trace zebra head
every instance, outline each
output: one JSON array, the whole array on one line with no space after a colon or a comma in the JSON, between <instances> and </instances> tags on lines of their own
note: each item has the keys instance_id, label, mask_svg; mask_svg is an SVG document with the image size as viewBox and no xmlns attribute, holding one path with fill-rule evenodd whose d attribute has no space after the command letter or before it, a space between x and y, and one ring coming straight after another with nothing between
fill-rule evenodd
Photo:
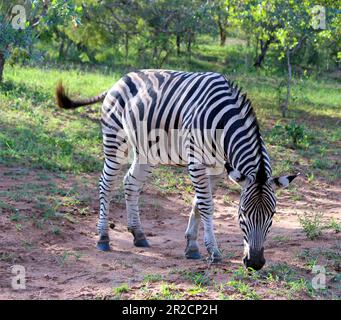
<instances>
[{"instance_id":1,"label":"zebra head","mask_svg":"<svg viewBox=\"0 0 341 320\"><path fill-rule=\"evenodd\" d=\"M244 256L243 260L244 264L247 268L252 268L259 271L264 265L266 261L264 257L264 242L272 224L272 219L276 209L276 201L275 190L279 188L286 188L299 174L292 175L273 178L269 178L265 181L261 182L256 179L246 176L235 170L228 173L231 179L241 185L242 189L239 207L238 216L241 229L243 233L244 243Z\"/></svg>"}]
</instances>

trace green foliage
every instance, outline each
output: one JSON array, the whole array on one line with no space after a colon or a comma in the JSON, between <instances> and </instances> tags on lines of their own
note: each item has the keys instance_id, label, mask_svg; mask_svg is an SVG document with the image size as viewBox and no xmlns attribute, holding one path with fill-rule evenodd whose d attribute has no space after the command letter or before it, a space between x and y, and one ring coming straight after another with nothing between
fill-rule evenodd
<instances>
[{"instance_id":1,"label":"green foliage","mask_svg":"<svg viewBox=\"0 0 341 320\"><path fill-rule=\"evenodd\" d=\"M309 240L314 240L321 236L322 232L322 221L321 223L322 214L318 213L315 214L311 216L306 215L303 217L299 217L299 221L303 228L303 230Z\"/></svg>"},{"instance_id":2,"label":"green foliage","mask_svg":"<svg viewBox=\"0 0 341 320\"><path fill-rule=\"evenodd\" d=\"M312 138L305 128L304 124L298 124L293 120L283 126L281 122L277 122L273 128L270 133L270 141L277 144L282 145L287 145L291 146L295 148L302 148L307 149L311 142Z\"/></svg>"},{"instance_id":3,"label":"green foliage","mask_svg":"<svg viewBox=\"0 0 341 320\"><path fill-rule=\"evenodd\" d=\"M304 125L298 125L295 121L291 121L290 123L285 125L285 129L288 136L289 137L290 137L293 144L296 148L299 144L307 144L307 134L305 133L305 129Z\"/></svg>"}]
</instances>

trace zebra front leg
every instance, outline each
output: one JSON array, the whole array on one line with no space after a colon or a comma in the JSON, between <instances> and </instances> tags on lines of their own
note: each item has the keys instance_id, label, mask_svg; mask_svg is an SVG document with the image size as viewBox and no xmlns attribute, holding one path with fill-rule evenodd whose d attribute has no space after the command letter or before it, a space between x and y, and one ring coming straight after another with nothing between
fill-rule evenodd
<instances>
[{"instance_id":1,"label":"zebra front leg","mask_svg":"<svg viewBox=\"0 0 341 320\"><path fill-rule=\"evenodd\" d=\"M218 248L216 240L214 233L213 222L213 215L211 214L202 214L201 217L204 224L204 230L205 236L204 234L205 245L210 256L211 262L216 263L221 261L222 257L219 249Z\"/></svg>"},{"instance_id":2,"label":"zebra front leg","mask_svg":"<svg viewBox=\"0 0 341 320\"><path fill-rule=\"evenodd\" d=\"M149 247L149 244L144 233L141 223L138 204L139 198L143 185L146 180L150 175L152 171L152 166L148 164L138 164L136 159L131 166L124 179L125 189L125 194L127 214L128 230L133 234L134 238L134 245L138 247Z\"/></svg>"},{"instance_id":3,"label":"zebra front leg","mask_svg":"<svg viewBox=\"0 0 341 320\"><path fill-rule=\"evenodd\" d=\"M193 203L193 207L190 216L187 229L185 235L187 241L187 245L185 251L185 255L187 259L200 259L201 257L200 253L199 252L199 247L197 241L198 230L200 222L200 214L196 205L197 199L195 198Z\"/></svg>"},{"instance_id":4,"label":"zebra front leg","mask_svg":"<svg viewBox=\"0 0 341 320\"><path fill-rule=\"evenodd\" d=\"M217 262L221 261L221 254L218 248L216 240L214 233L213 222L213 217L214 207L212 193L211 189L210 178L207 174L206 169L204 165L194 164L189 166L189 173L196 192L196 207L199 213L204 225L204 237L205 245L210 256L211 262Z\"/></svg>"}]
</instances>

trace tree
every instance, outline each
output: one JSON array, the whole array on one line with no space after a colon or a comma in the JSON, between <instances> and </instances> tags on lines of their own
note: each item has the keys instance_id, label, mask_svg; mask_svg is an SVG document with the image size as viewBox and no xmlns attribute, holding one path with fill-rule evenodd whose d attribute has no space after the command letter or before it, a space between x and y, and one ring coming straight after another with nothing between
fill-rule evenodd
<instances>
[{"instance_id":1,"label":"tree","mask_svg":"<svg viewBox=\"0 0 341 320\"><path fill-rule=\"evenodd\" d=\"M239 24L245 31L253 33L256 40L256 53L254 63L254 67L260 68L266 56L267 52L271 49L275 51L280 61L285 61L285 66L287 74L286 89L286 96L284 101L280 106L282 116L285 116L289 106L291 94L293 73L293 61L304 47L307 43L316 44L328 35L330 40L333 37L330 32L326 32L319 36L319 31L313 28L312 23L314 18L313 5L316 5L309 0L275 0L271 1L265 0L245 0L241 2L242 4L242 10L238 10L237 17L239 16Z\"/></svg>"},{"instance_id":2,"label":"tree","mask_svg":"<svg viewBox=\"0 0 341 320\"><path fill-rule=\"evenodd\" d=\"M230 0L212 0L210 3L210 13L214 21L218 27L220 39L220 44L221 46L225 45L227 37L227 31L228 27L233 26L231 25L237 21L234 20L239 9L242 4L242 1Z\"/></svg>"},{"instance_id":3,"label":"tree","mask_svg":"<svg viewBox=\"0 0 341 320\"><path fill-rule=\"evenodd\" d=\"M79 12L78 6L69 3L65 0L52 0L51 2L47 0L41 1L34 0L30 1L18 0L15 4L2 1L0 5L0 83L3 78L3 72L5 63L14 48L26 48L31 49L34 42L41 38L44 27L49 28L53 31L59 31L58 26L61 22L71 18L73 21L77 20L77 15Z\"/></svg>"},{"instance_id":4,"label":"tree","mask_svg":"<svg viewBox=\"0 0 341 320\"><path fill-rule=\"evenodd\" d=\"M26 19L28 10L31 9L24 6L25 2L21 2L21 4L11 5L7 4L4 2L0 2L0 82L2 82L3 78L4 65L6 60L9 56L11 51L14 47L28 47L30 43L32 38L31 33L31 28L29 23Z\"/></svg>"},{"instance_id":5,"label":"tree","mask_svg":"<svg viewBox=\"0 0 341 320\"><path fill-rule=\"evenodd\" d=\"M312 5L310 0L303 0L299 1L295 0L283 1L278 0L273 2L273 7L271 7L272 11L280 13L280 24L277 28L274 36L277 41L274 44L275 48L279 53L279 60L286 58L287 74L287 89L285 101L280 106L282 116L285 117L290 103L292 80L292 60L307 41L313 41L316 37L316 33L312 26Z\"/></svg>"}]
</instances>

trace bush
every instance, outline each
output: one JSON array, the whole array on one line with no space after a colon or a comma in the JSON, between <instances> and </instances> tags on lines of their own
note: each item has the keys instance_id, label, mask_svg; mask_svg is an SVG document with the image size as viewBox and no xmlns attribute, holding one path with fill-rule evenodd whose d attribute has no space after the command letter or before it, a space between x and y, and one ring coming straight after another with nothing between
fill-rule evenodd
<instances>
[{"instance_id":1,"label":"bush","mask_svg":"<svg viewBox=\"0 0 341 320\"><path fill-rule=\"evenodd\" d=\"M308 148L310 144L312 138L308 133L303 124L297 124L294 120L284 126L277 122L272 130L271 130L269 138L270 142L271 143L279 145L289 145L295 148Z\"/></svg>"},{"instance_id":2,"label":"bush","mask_svg":"<svg viewBox=\"0 0 341 320\"><path fill-rule=\"evenodd\" d=\"M304 233L305 233L308 239L313 240L317 239L322 233L322 227L321 220L322 214L318 213L310 217L306 215L302 218L301 216L299 219L301 225L302 225Z\"/></svg>"}]
</instances>

